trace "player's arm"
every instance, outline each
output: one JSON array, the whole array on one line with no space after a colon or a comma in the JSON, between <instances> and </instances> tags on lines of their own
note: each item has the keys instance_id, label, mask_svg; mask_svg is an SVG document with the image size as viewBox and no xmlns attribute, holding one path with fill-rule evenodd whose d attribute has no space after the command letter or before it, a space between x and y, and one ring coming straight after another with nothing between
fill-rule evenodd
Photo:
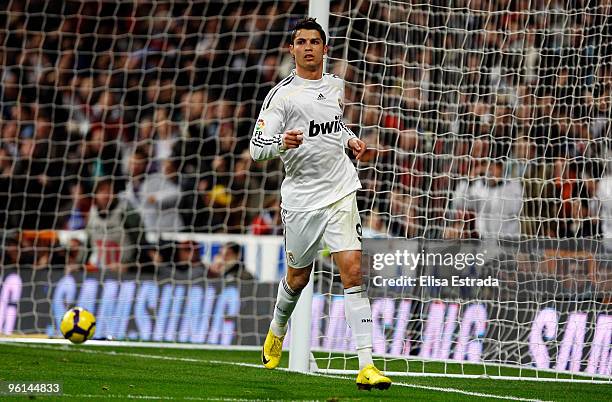
<instances>
[{"instance_id":1,"label":"player's arm","mask_svg":"<svg viewBox=\"0 0 612 402\"><path fill-rule=\"evenodd\" d=\"M342 142L345 148L349 148L353 151L353 155L359 160L366 150L366 144L355 135L345 123L341 118L340 123L342 135ZM344 89L342 89L342 99L344 99Z\"/></svg>"},{"instance_id":2,"label":"player's arm","mask_svg":"<svg viewBox=\"0 0 612 402\"><path fill-rule=\"evenodd\" d=\"M342 122L341 120L342 140L345 148L351 149L356 159L359 160L366 150L366 146L365 142L359 139L346 125L343 120Z\"/></svg>"},{"instance_id":3,"label":"player's arm","mask_svg":"<svg viewBox=\"0 0 612 402\"><path fill-rule=\"evenodd\" d=\"M290 148L296 148L302 143L302 135L301 130L291 129L284 133L286 116L282 100L277 101L270 104L270 100L266 99L257 121L250 143L250 151L252 158L256 161L262 161L275 158Z\"/></svg>"},{"instance_id":4,"label":"player's arm","mask_svg":"<svg viewBox=\"0 0 612 402\"><path fill-rule=\"evenodd\" d=\"M340 123L342 135L342 142L345 148L349 148L349 141L354 138L356 139L357 137L352 131L346 124L342 118L340 122Z\"/></svg>"}]
</instances>

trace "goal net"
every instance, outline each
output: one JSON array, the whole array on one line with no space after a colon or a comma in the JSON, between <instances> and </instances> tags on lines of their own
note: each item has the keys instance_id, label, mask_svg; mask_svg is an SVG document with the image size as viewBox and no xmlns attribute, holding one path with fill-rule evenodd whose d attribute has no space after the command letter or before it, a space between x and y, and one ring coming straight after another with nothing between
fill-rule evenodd
<instances>
[{"instance_id":1,"label":"goal net","mask_svg":"<svg viewBox=\"0 0 612 402\"><path fill-rule=\"evenodd\" d=\"M372 304L374 350L379 368L396 375L489 376L499 378L608 381L612 378L612 174L610 168L612 77L609 4L597 2L476 1L438 2L345 0L330 2L327 71L346 79L345 122L369 147L356 166L364 188L357 193L364 247L363 270ZM11 336L43 335L60 338L59 322L66 309L77 304L97 315L96 339L175 343L190 347L207 345L258 350L269 327L278 282L286 269L279 206L283 169L279 161L252 163L247 149L264 96L294 68L287 48L292 25L309 13L305 2L228 0L222 1L78 2L10 1L0 4L0 247L0 334ZM325 250L315 264L309 343L319 371L345 374L357 368L354 345L344 319L341 277Z\"/></svg>"},{"instance_id":2,"label":"goal net","mask_svg":"<svg viewBox=\"0 0 612 402\"><path fill-rule=\"evenodd\" d=\"M610 255L610 130L611 60L608 48L610 6L597 3L527 2L354 2L347 7L331 6L329 69L347 80L346 120L348 125L371 147L358 165L364 189L358 193L364 233L364 242L364 270L368 275L374 322L374 352L385 357L385 369L393 371L473 375L567 378L562 372L611 378L610 293L612 289ZM335 329L323 333L313 330L313 344L324 349L351 350L354 346L339 323ZM349 369L351 358L329 354L320 365L333 372ZM341 300L333 296L322 310L330 323L343 317ZM319 282L320 295L342 293L339 285L333 280ZM511 366L536 369L512 371Z\"/></svg>"}]
</instances>

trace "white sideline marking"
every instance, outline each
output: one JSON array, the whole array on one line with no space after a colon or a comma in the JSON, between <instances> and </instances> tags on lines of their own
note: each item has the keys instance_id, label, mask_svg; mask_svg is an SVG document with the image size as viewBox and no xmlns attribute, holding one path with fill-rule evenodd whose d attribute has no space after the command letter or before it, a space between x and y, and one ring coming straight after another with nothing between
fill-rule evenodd
<instances>
[{"instance_id":1,"label":"white sideline marking","mask_svg":"<svg viewBox=\"0 0 612 402\"><path fill-rule=\"evenodd\" d=\"M170 400L174 400L174 397L163 396L141 395L134 395L128 394L126 395L110 394L64 394L62 396L68 397L79 398L108 398L143 399L153 399Z\"/></svg>"},{"instance_id":2,"label":"white sideline marking","mask_svg":"<svg viewBox=\"0 0 612 402\"><path fill-rule=\"evenodd\" d=\"M220 345L202 344L180 343L158 342L153 342L145 341L141 342L135 341L124 341L88 340L84 346L110 346L127 347L158 348L194 350L229 350L230 346L232 350L255 351L260 351L260 346L234 345ZM66 339L56 338L20 338L4 337L0 336L0 342L11 343L26 343L64 345L71 345L72 343Z\"/></svg>"},{"instance_id":3,"label":"white sideline marking","mask_svg":"<svg viewBox=\"0 0 612 402\"><path fill-rule=\"evenodd\" d=\"M60 349L68 351L116 356L136 357L148 359L178 361L197 363L202 363L237 366L261 369L264 369L260 364L256 364L239 362L233 362L217 360L208 360L169 356L121 352L109 351L91 350L80 348L79 349L59 346ZM505 395L488 394L463 390L455 388L437 387L397 382L392 385L448 393L454 393L485 398L511 400L529 402L546 402L541 400L517 397ZM298 373L285 368L277 368L276 370L289 372L313 376L354 381L354 379L349 377L318 373ZM15 346L28 347L51 350L57 350L57 347L42 345L25 345L17 343ZM172 399L172 397L164 397L164 400L168 398ZM136 394L134 397L140 398Z\"/></svg>"},{"instance_id":4,"label":"white sideline marking","mask_svg":"<svg viewBox=\"0 0 612 402\"><path fill-rule=\"evenodd\" d=\"M497 380L520 381L546 382L569 383L575 383L596 384L612 385L612 380L593 380L587 377L576 376L575 378L538 377L534 376L525 377L485 374L451 374L439 373L417 372L395 372L385 370L385 375L396 377L415 377L446 378L469 379L480 379ZM325 369L319 369L319 373L339 375L353 374L357 376L358 370ZM566 373L567 376L573 373Z\"/></svg>"},{"instance_id":5,"label":"white sideline marking","mask_svg":"<svg viewBox=\"0 0 612 402\"><path fill-rule=\"evenodd\" d=\"M539 377L524 377L493 375L478 375L412 372L386 372L390 375L397 377L435 377L491 379L500 380L550 382L583 382L593 384L612 384L612 377L600 374L574 373L570 372L560 373L553 369L545 369L539 368L535 373L565 374L573 377L569 378ZM83 347L94 346L106 347L111 346L124 347L159 348L193 350L217 350L230 351L234 350L253 351L260 351L260 346L234 345L219 345L163 342L103 340L89 340ZM0 342L13 343L48 344L71 345L70 341L59 338L4 337L0 334ZM518 365L488 362L486 366L493 368L499 367L504 368L533 370L533 368ZM356 371L346 370L320 369L319 372L329 374L356 374ZM313 352L347 354L343 351L337 351L318 348L312 348ZM446 359L426 359L429 361L453 364L457 364L457 361ZM416 356L402 356L401 360L414 361L424 361ZM396 360L397 356L372 355L376 358L389 358Z\"/></svg>"},{"instance_id":6,"label":"white sideline marking","mask_svg":"<svg viewBox=\"0 0 612 402\"><path fill-rule=\"evenodd\" d=\"M523 377L482 374L477 375L416 372L397 372L385 371L387 375L395 377L432 377L476 379L487 379L517 381L576 383L582 382L592 384L612 385L612 377L596 374L587 375L572 373L560 373L551 369L537 369L544 373L572 375L572 378L562 378L529 376ZM229 351L233 350L254 351L260 351L260 346L232 345L220 345L177 343L154 342L90 340L79 346L84 347L94 346L103 347L121 347L156 348L194 350L212 350ZM17 338L0 336L0 343L36 344L73 345L69 340L58 338ZM317 373L339 375L356 375L358 370L319 369ZM486 363L492 367L506 367L519 370L523 367L508 364ZM434 359L430 361L458 363L454 361L438 359ZM329 353L329 351L319 350L315 348L314 351ZM405 358L412 361L411 355ZM385 356L374 355L375 358ZM595 378L602 378L596 381Z\"/></svg>"}]
</instances>

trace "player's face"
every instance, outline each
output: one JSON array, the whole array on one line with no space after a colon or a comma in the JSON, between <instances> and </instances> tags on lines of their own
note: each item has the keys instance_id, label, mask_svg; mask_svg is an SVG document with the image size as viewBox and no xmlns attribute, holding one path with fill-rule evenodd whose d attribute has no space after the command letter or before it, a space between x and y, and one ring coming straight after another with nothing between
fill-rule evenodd
<instances>
[{"instance_id":1,"label":"player's face","mask_svg":"<svg viewBox=\"0 0 612 402\"><path fill-rule=\"evenodd\" d=\"M310 30L302 29L297 32L295 39L292 45L290 45L290 53L294 56L296 65L300 68L310 71L313 71L321 67L323 62L323 57L327 52L327 47L323 42L321 36L317 30Z\"/></svg>"}]
</instances>

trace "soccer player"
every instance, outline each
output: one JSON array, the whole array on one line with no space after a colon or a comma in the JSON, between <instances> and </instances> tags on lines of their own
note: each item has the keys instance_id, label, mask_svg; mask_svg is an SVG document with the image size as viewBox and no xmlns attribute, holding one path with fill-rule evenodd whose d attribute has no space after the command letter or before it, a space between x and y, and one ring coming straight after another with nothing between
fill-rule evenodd
<instances>
[{"instance_id":1,"label":"soccer player","mask_svg":"<svg viewBox=\"0 0 612 402\"><path fill-rule=\"evenodd\" d=\"M262 361L265 367L272 369L279 364L288 321L300 296L300 292L308 283L314 259L322 238L329 247L335 262L339 268L344 289L345 316L355 338L360 369L356 382L359 389L388 389L392 382L372 364L372 317L370 304L363 287L360 268L361 254L361 225L356 200L356 191L361 187L355 168L343 149L349 148L358 160L365 152L366 144L355 136L343 122L344 81L335 75L323 73L323 57L327 53L326 36L321 26L311 17L297 23L292 33L290 51L295 60L296 69L291 74L272 89L265 99L250 142L250 152L254 160L259 161L280 157L284 164L286 175L281 187L281 216L284 224L285 246L288 267L286 276L280 282L272 321L262 351Z\"/></svg>"}]
</instances>

